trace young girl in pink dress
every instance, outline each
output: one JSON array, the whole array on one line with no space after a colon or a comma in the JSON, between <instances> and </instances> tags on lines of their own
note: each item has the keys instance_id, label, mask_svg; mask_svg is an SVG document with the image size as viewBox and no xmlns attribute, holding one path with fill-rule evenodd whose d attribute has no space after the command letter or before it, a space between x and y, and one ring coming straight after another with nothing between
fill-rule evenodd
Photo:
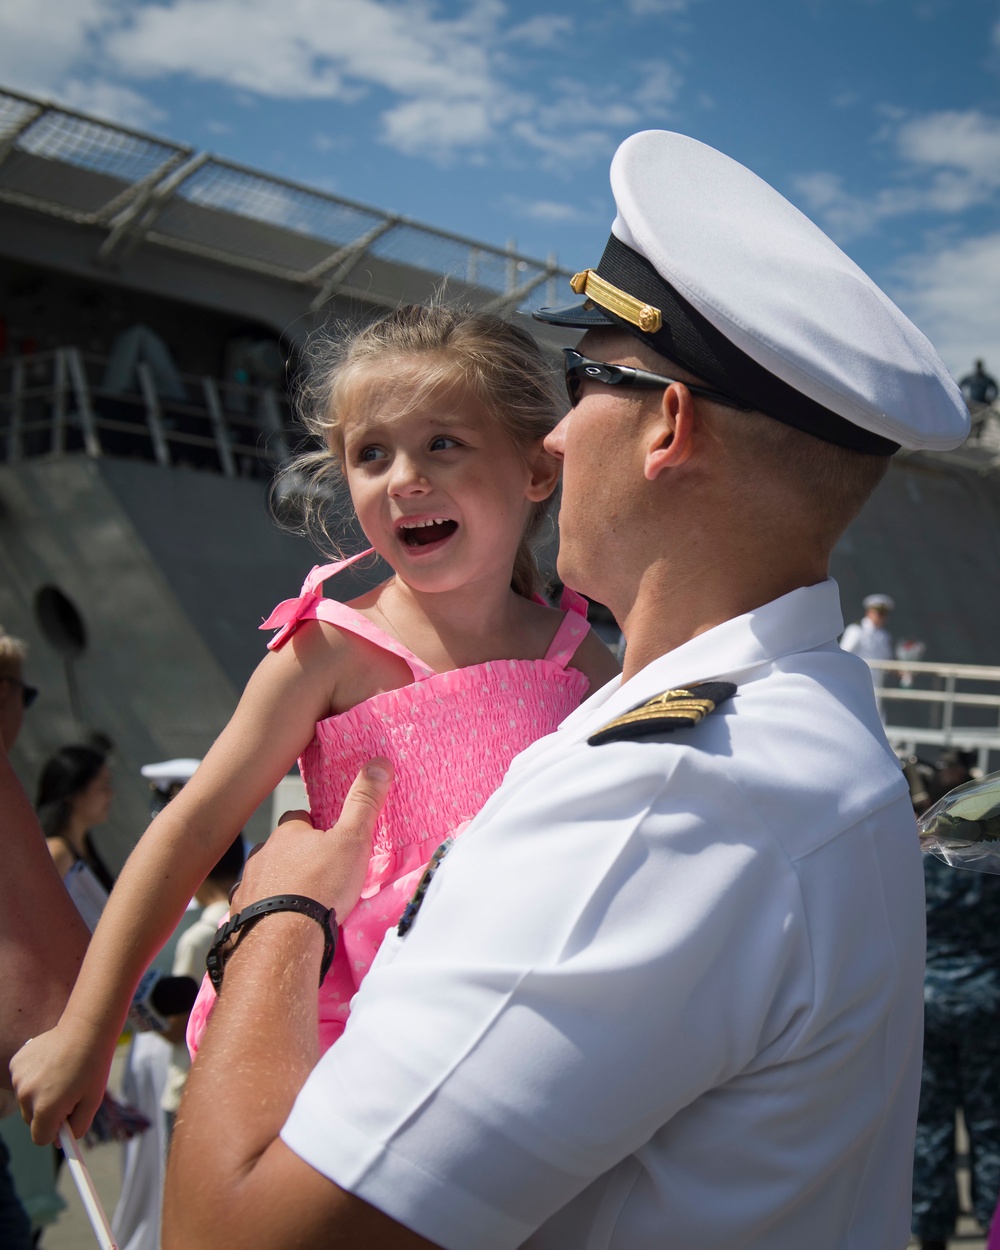
<instances>
[{"instance_id":1,"label":"young girl in pink dress","mask_svg":"<svg viewBox=\"0 0 1000 1250\"><path fill-rule=\"evenodd\" d=\"M312 570L298 598L281 604L263 626L278 628L236 711L193 778L144 835L124 868L91 943L74 991L58 1025L23 1048L10 1068L22 1107L31 1113L35 1140L50 1140L67 1117L79 1136L100 1100L132 990L212 864L299 757L315 824L331 826L357 770L376 754L391 758L396 777L376 831L367 881L356 910L342 920L335 961L319 993L321 1044L327 1048L343 1030L350 1000L387 929L395 924L436 846L476 814L521 748L553 729L587 694L614 676L618 667L577 610L556 611L539 600L529 543L558 480L558 464L542 447L560 409L550 370L530 336L490 314L410 307L358 332L320 372L311 427L325 449L309 459L317 487L342 472L370 547L395 570L386 582L347 605L322 597L322 584L352 560ZM199 1032L212 1001L204 993L194 1028Z\"/></svg>"}]
</instances>

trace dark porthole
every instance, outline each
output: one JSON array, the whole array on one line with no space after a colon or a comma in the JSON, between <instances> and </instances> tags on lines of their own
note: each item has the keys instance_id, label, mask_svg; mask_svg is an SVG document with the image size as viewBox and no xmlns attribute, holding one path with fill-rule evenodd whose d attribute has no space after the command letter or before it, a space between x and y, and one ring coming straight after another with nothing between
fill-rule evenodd
<instances>
[{"instance_id":1,"label":"dark porthole","mask_svg":"<svg viewBox=\"0 0 1000 1250\"><path fill-rule=\"evenodd\" d=\"M86 627L78 609L68 597L55 586L44 586L36 593L34 607L36 620L46 640L58 651L68 657L78 656L85 650L87 639Z\"/></svg>"}]
</instances>

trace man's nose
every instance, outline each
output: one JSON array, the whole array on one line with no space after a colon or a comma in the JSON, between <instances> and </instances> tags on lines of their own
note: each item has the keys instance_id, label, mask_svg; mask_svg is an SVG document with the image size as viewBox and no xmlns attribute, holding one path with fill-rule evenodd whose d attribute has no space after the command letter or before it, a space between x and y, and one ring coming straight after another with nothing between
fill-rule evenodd
<instances>
[{"instance_id":1,"label":"man's nose","mask_svg":"<svg viewBox=\"0 0 1000 1250\"><path fill-rule=\"evenodd\" d=\"M546 452L562 460L564 455L566 434L571 412L567 412L557 425L547 434L543 442Z\"/></svg>"}]
</instances>

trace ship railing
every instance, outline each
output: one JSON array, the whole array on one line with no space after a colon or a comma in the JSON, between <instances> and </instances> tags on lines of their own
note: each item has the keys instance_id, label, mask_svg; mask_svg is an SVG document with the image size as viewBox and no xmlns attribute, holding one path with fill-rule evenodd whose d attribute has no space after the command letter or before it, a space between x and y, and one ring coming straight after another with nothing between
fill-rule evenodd
<instances>
[{"instance_id":1,"label":"ship railing","mask_svg":"<svg viewBox=\"0 0 1000 1250\"><path fill-rule=\"evenodd\" d=\"M887 735L890 741L902 751L931 759L943 749L954 748L976 752L978 765L985 773L1000 767L1000 667L992 666L889 660L869 662L876 674L877 692Z\"/></svg>"},{"instance_id":2,"label":"ship railing","mask_svg":"<svg viewBox=\"0 0 1000 1250\"><path fill-rule=\"evenodd\" d=\"M164 467L182 467L217 472L229 477L269 478L290 453L289 412L286 397L279 390L210 377L173 373L164 382L147 363L138 362L126 384L108 385L108 359L70 346L0 361L0 461L11 463L37 456L80 452L93 457L107 455L150 460Z\"/></svg>"},{"instance_id":3,"label":"ship railing","mask_svg":"<svg viewBox=\"0 0 1000 1250\"><path fill-rule=\"evenodd\" d=\"M306 288L313 310L321 310L336 295L389 307L444 296L503 313L570 301L573 271L560 266L554 253L543 260L520 253L513 239L503 248L242 165L33 96L0 87L0 201L98 230L95 261L100 265L121 266L135 249L148 246L222 263Z\"/></svg>"}]
</instances>

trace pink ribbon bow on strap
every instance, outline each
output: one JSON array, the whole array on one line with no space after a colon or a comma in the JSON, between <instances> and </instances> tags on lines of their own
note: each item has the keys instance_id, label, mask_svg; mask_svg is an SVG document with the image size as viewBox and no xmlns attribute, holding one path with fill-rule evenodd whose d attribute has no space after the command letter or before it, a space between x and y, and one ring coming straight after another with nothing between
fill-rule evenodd
<instances>
[{"instance_id":1,"label":"pink ribbon bow on strap","mask_svg":"<svg viewBox=\"0 0 1000 1250\"><path fill-rule=\"evenodd\" d=\"M299 596L279 603L265 621L258 627L262 630L278 628L278 632L267 644L268 650L275 650L281 647L297 626L300 621L308 619L316 619L316 603L323 598L321 591L324 582L331 574L331 566L314 566L306 578Z\"/></svg>"},{"instance_id":2,"label":"pink ribbon bow on strap","mask_svg":"<svg viewBox=\"0 0 1000 1250\"><path fill-rule=\"evenodd\" d=\"M266 620L259 626L261 630L279 628L279 632L268 642L268 650L274 650L283 645L300 621L320 618L316 606L324 600L322 588L326 580L345 568L372 554L373 549L369 548L344 560L312 568L306 578L298 597L280 602Z\"/></svg>"}]
</instances>

